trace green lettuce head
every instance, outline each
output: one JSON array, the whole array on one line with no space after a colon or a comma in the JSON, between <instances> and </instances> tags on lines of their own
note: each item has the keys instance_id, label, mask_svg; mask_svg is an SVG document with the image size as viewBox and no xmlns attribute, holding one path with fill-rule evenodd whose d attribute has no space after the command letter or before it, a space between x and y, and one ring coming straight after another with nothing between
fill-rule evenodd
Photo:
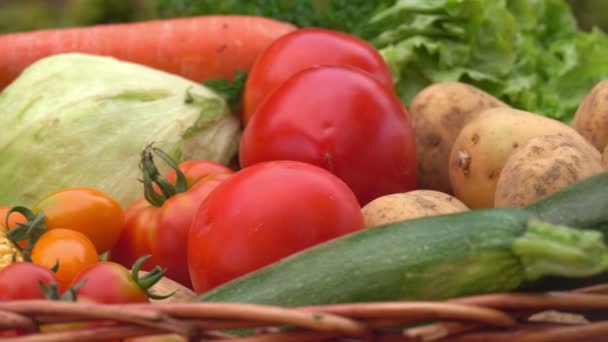
<instances>
[{"instance_id":1,"label":"green lettuce head","mask_svg":"<svg viewBox=\"0 0 608 342\"><path fill-rule=\"evenodd\" d=\"M97 188L111 195L124 207L143 195L143 187L140 182L139 158L142 148L153 143L176 160L205 159L227 164L236 154L240 132L240 123L237 117L231 114L225 102L221 97L204 86L165 72L107 57L71 53L51 56L34 63L0 94L0 127L4 128L0 136L0 204L5 205L23 205L30 206L43 196L66 187L88 186Z\"/></svg>"}]
</instances>

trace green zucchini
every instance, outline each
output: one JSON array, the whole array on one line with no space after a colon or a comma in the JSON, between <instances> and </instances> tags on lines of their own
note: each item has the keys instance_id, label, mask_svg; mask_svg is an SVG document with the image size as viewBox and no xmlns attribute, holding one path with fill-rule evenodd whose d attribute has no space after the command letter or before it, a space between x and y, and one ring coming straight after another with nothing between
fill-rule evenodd
<instances>
[{"instance_id":1,"label":"green zucchini","mask_svg":"<svg viewBox=\"0 0 608 342\"><path fill-rule=\"evenodd\" d=\"M585 179L571 185L542 198L524 208L534 214L541 220L552 223L566 225L579 228L587 228L599 230L608 236L608 171Z\"/></svg>"},{"instance_id":2,"label":"green zucchini","mask_svg":"<svg viewBox=\"0 0 608 342\"><path fill-rule=\"evenodd\" d=\"M539 219L550 223L566 225L578 228L599 230L604 234L604 240L608 243L608 171L580 181L542 198L524 208L527 211L532 213ZM529 284L525 286L525 290L541 291L566 290L601 283L608 281L608 271L594 276L580 279L551 276Z\"/></svg>"},{"instance_id":3,"label":"green zucchini","mask_svg":"<svg viewBox=\"0 0 608 342\"><path fill-rule=\"evenodd\" d=\"M286 306L290 307L319 304L396 300L431 300L485 293L509 291L548 275L575 277L587 277L608 269L608 251L600 233L592 230L580 230L537 221L533 215L523 210L509 209L484 209L467 212L409 220L370 228L343 236L302 251L216 288L196 298L200 301L242 302Z\"/></svg>"}]
</instances>

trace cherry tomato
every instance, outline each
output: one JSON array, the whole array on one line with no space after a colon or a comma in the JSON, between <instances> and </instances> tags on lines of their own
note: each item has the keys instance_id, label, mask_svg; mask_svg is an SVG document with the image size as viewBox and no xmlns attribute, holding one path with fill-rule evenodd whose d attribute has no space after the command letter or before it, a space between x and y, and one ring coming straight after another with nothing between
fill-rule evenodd
<instances>
[{"instance_id":1,"label":"cherry tomato","mask_svg":"<svg viewBox=\"0 0 608 342\"><path fill-rule=\"evenodd\" d=\"M23 223L27 221L27 219L21 214L17 212L15 212L11 213L8 222L8 226L7 228L6 222L6 218L7 214L11 207L9 206L0 206L0 225L1 227L11 229L19 223Z\"/></svg>"},{"instance_id":2,"label":"cherry tomato","mask_svg":"<svg viewBox=\"0 0 608 342\"><path fill-rule=\"evenodd\" d=\"M19 223L25 223L27 220L23 215L17 212L11 212L8 222L8 226L7 228L6 220L7 214L11 207L9 206L0 206L0 229L3 229L6 233L6 229L11 229L15 227ZM18 241L18 245L22 248L25 248L28 244L26 240Z\"/></svg>"},{"instance_id":3,"label":"cherry tomato","mask_svg":"<svg viewBox=\"0 0 608 342\"><path fill-rule=\"evenodd\" d=\"M99 254L108 251L115 244L119 237L124 224L124 212L120 205L110 196L97 189L85 187L63 189L53 193L40 200L31 210L35 213L41 212L46 216L45 225L50 230L57 228L76 230L86 235L93 242Z\"/></svg>"},{"instance_id":4,"label":"cherry tomato","mask_svg":"<svg viewBox=\"0 0 608 342\"><path fill-rule=\"evenodd\" d=\"M304 28L292 32L277 39L261 54L252 67L247 79L244 91L244 101L243 120L246 125L265 98L276 88L297 72L309 67L317 65L347 65L359 68L370 73L383 84L392 89L393 82L390 70L382 57L371 44L355 36L340 32L318 28Z\"/></svg>"},{"instance_id":5,"label":"cherry tomato","mask_svg":"<svg viewBox=\"0 0 608 342\"><path fill-rule=\"evenodd\" d=\"M45 294L40 284L41 282L48 286L57 282L55 275L50 269L28 262L15 262L0 270L0 301L6 301L32 299L46 299Z\"/></svg>"},{"instance_id":6,"label":"cherry tomato","mask_svg":"<svg viewBox=\"0 0 608 342\"><path fill-rule=\"evenodd\" d=\"M125 225L120 237L110 253L109 259L124 266L133 265L140 256L152 254L152 256L144 265L142 269L147 270L159 263L152 253L152 246L157 239L157 232L159 228L157 217L158 215L158 208L152 205L144 198L135 201L125 209Z\"/></svg>"},{"instance_id":7,"label":"cherry tomato","mask_svg":"<svg viewBox=\"0 0 608 342\"><path fill-rule=\"evenodd\" d=\"M194 290L201 293L246 273L253 271L303 249L319 243L364 228L364 223L359 204L352 191L338 178L324 169L305 163L294 161L276 161L257 164L239 171L216 188L199 207L192 222L188 238L188 263Z\"/></svg>"},{"instance_id":8,"label":"cherry tomato","mask_svg":"<svg viewBox=\"0 0 608 342\"><path fill-rule=\"evenodd\" d=\"M78 300L88 299L98 303L112 304L127 303L142 303L149 302L149 296L156 297L148 291L165 273L161 269L156 268L141 279L139 273L140 265L146 260L140 258L137 265L133 266L133 272L116 262L99 262L89 266L80 272L72 281L71 286L83 285L77 289L76 294Z\"/></svg>"},{"instance_id":9,"label":"cherry tomato","mask_svg":"<svg viewBox=\"0 0 608 342\"><path fill-rule=\"evenodd\" d=\"M227 174L229 175L234 173L234 171L226 166L211 161L199 160L187 160L179 164L179 168L186 178L188 187L192 187L196 183L208 177L213 177L220 174ZM176 182L177 178L175 170L170 170L164 175L171 184Z\"/></svg>"},{"instance_id":10,"label":"cherry tomato","mask_svg":"<svg viewBox=\"0 0 608 342\"><path fill-rule=\"evenodd\" d=\"M187 238L190 225L195 212L202 202L213 189L234 173L231 169L211 161L191 160L183 162L178 165L179 170L184 176L187 181L187 186L180 191L168 195L157 203L152 203L145 199L138 200L126 209L126 222L123 234L110 254L110 259L125 266L131 266L140 256L148 254L153 255L142 269L149 270L154 264L167 269L167 277L187 287L192 287L187 264ZM171 183L176 185L177 175L176 171L172 170L166 174L165 179ZM150 170L155 170L152 164L147 164Z\"/></svg>"},{"instance_id":11,"label":"cherry tomato","mask_svg":"<svg viewBox=\"0 0 608 342\"><path fill-rule=\"evenodd\" d=\"M58 269L55 275L60 289L62 291L66 290L74 277L81 271L88 266L98 262L98 256L95 247L89 238L80 232L68 229L58 229L50 230L42 235L35 244L31 252L31 258L33 263L40 265L49 269L58 264Z\"/></svg>"},{"instance_id":12,"label":"cherry tomato","mask_svg":"<svg viewBox=\"0 0 608 342\"><path fill-rule=\"evenodd\" d=\"M296 160L310 163L327 169L342 179L353 190L362 206L374 199L383 195L414 190L416 183L416 160L414 135L405 108L397 97L379 82L364 72L353 67L312 67L296 74L274 91L260 107L243 132L239 153L241 167L247 167L263 161L278 160Z\"/></svg>"}]
</instances>

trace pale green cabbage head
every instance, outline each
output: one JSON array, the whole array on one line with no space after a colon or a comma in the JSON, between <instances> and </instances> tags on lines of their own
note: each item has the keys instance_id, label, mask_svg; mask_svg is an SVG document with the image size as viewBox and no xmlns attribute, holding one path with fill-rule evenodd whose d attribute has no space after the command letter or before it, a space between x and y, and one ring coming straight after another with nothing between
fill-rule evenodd
<instances>
[{"instance_id":1,"label":"pale green cabbage head","mask_svg":"<svg viewBox=\"0 0 608 342\"><path fill-rule=\"evenodd\" d=\"M34 63L0 94L0 205L23 205L30 206L43 196L65 187L88 186L95 187L111 195L124 207L143 195L138 166L141 149L153 142L179 161L187 159L205 159L227 164L236 153L240 134L240 121L230 111L222 98L204 86L165 72L107 57L71 53L51 56Z\"/></svg>"}]
</instances>

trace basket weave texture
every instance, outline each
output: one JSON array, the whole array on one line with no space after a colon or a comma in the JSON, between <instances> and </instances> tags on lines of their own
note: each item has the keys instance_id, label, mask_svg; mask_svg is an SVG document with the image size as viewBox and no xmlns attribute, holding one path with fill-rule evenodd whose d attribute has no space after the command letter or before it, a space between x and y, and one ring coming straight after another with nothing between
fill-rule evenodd
<instances>
[{"instance_id":1,"label":"basket weave texture","mask_svg":"<svg viewBox=\"0 0 608 342\"><path fill-rule=\"evenodd\" d=\"M131 337L173 334L167 341L208 341L219 340L242 341L481 341L537 342L542 341L608 341L608 283L595 286L560 292L488 294L441 301L407 301L343 304L292 308L236 303L205 303L181 302L189 293L175 300L145 304L104 304L34 300L0 303L0 330L19 330L27 334L3 338L12 341L124 341ZM244 336L233 333L235 329L248 329L249 334Z\"/></svg>"}]
</instances>

